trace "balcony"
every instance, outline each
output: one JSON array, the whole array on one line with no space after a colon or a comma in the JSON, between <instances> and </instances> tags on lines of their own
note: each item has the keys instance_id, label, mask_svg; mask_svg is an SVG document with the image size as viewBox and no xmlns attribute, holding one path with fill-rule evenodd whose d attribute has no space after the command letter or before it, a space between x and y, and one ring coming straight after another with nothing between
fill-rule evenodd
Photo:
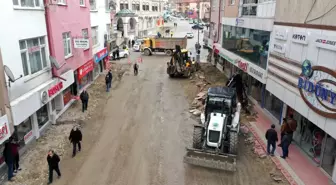
<instances>
[{"instance_id":1,"label":"balcony","mask_svg":"<svg viewBox=\"0 0 336 185\"><path fill-rule=\"evenodd\" d=\"M257 4L243 4L242 11L242 16L256 16L257 14Z\"/></svg>"}]
</instances>

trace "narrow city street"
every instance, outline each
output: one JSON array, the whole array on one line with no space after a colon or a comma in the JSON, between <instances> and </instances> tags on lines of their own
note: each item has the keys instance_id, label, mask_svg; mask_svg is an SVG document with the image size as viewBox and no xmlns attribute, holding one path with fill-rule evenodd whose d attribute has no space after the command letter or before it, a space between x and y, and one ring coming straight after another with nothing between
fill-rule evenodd
<instances>
[{"instance_id":1,"label":"narrow city street","mask_svg":"<svg viewBox=\"0 0 336 185\"><path fill-rule=\"evenodd\" d=\"M143 62L140 67L138 76L134 76L131 66L127 65L128 61L134 62L141 54L132 52L129 60L125 59L115 62L124 65L125 70L123 76L113 87L111 92L105 94L102 79L97 84L102 87L93 91L102 91L99 96L106 96L101 105L93 105L92 113L84 120L82 150L75 157L71 159L71 144L62 144L67 146L64 153L61 157L60 168L63 176L59 179L55 178L53 184L58 185L169 185L269 185L277 184L288 185L287 181L280 175L280 182L272 179L271 174L280 174L267 157L262 159L252 152L252 146L245 143L245 138L240 136L239 155L237 165L237 172L231 173L192 166L183 163L183 157L186 152L185 147L191 146L193 128L193 124L197 123L189 112L190 99L185 87L191 84L191 79L170 79L166 73L166 63L171 58L163 55L143 56ZM32 177L27 174L27 178L40 178L40 180L30 184L23 179L24 184L31 185L43 184L47 182L47 170L45 164L45 172L43 177L36 175ZM35 170L36 166L23 165L25 173ZM186 28L178 27L176 33L183 36ZM197 40L197 36L187 44L190 49ZM7 184L23 184L16 181ZM116 73L113 78L118 78ZM25 157L24 160L32 160ZM203 53L208 52L202 49ZM70 125L66 129L71 129ZM92 92L91 97L95 96ZM57 126L52 128L57 129Z\"/></svg>"}]
</instances>

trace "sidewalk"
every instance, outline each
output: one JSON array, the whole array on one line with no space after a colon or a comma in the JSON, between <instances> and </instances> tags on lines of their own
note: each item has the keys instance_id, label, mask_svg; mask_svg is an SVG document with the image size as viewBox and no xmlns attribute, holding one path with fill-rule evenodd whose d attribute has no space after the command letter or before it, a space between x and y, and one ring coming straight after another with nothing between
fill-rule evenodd
<instances>
[{"instance_id":1,"label":"sidewalk","mask_svg":"<svg viewBox=\"0 0 336 185\"><path fill-rule=\"evenodd\" d=\"M300 185L328 185L333 184L329 177L322 172L319 167L315 164L304 154L302 152L295 144L291 144L289 150L289 157L285 160L280 157L282 153L281 148L277 147L276 156L272 159L274 163L278 166L286 177L289 182L293 185L295 184ZM255 106L253 110L257 113L257 117L255 122L250 122L251 125L249 127L251 131L255 136L259 142L263 145L264 149L266 149L266 140L263 134L269 129L272 122L260 107ZM278 128L279 137L280 139L280 133ZM277 122L273 124L278 125Z\"/></svg>"}]
</instances>

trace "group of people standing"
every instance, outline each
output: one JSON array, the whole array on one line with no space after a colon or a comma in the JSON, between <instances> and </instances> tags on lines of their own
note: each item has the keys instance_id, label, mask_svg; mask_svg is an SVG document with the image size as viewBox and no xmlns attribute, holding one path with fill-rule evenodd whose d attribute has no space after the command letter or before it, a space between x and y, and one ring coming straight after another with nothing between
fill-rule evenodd
<instances>
[{"instance_id":1,"label":"group of people standing","mask_svg":"<svg viewBox=\"0 0 336 185\"><path fill-rule=\"evenodd\" d=\"M17 172L21 170L20 166L19 165L19 146L18 142L15 141L14 137L10 137L8 141L6 141L4 145L3 156L6 164L8 168L8 180L10 181L14 180L12 179Z\"/></svg>"},{"instance_id":2,"label":"group of people standing","mask_svg":"<svg viewBox=\"0 0 336 185\"><path fill-rule=\"evenodd\" d=\"M283 153L281 157L285 160L288 156L289 152L289 147L292 141L293 137L293 133L295 132L297 125L297 123L292 114L288 118L284 118L280 133L281 134L280 143L278 146L282 148ZM276 125L272 124L270 129L268 129L265 135L265 137L267 141L267 153L272 156L274 156L274 153L276 148L276 144L278 141L278 134L276 130L275 131L275 126Z\"/></svg>"}]
</instances>

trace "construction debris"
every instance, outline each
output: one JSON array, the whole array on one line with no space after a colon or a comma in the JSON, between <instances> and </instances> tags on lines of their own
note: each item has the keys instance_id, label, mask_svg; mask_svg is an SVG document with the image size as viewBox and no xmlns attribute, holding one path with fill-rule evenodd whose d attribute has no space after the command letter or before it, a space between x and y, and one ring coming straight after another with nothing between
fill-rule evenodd
<instances>
[{"instance_id":1,"label":"construction debris","mask_svg":"<svg viewBox=\"0 0 336 185\"><path fill-rule=\"evenodd\" d=\"M271 177L274 181L279 183L283 181L284 180L280 177L279 176L276 172L270 172L270 175Z\"/></svg>"}]
</instances>

